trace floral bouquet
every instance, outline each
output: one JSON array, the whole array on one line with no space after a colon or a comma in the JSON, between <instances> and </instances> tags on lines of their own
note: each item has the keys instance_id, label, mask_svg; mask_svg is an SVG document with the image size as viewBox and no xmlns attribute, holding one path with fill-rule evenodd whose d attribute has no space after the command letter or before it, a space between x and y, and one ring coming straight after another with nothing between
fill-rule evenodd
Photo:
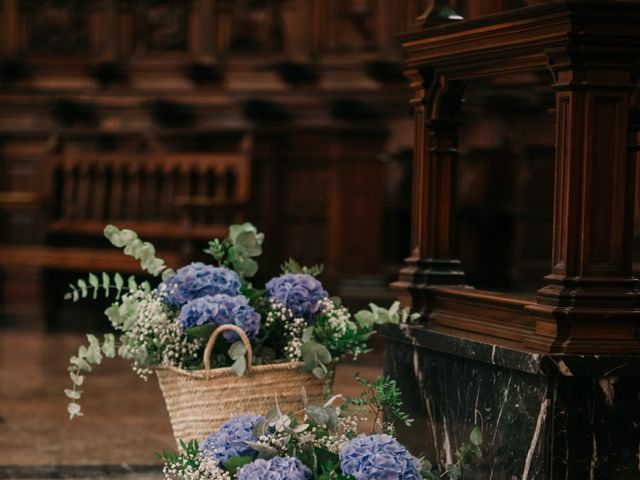
<instances>
[{"instance_id":1,"label":"floral bouquet","mask_svg":"<svg viewBox=\"0 0 640 480\"><path fill-rule=\"evenodd\" d=\"M91 274L71 285L66 297L74 301L103 294L115 300L105 313L117 334L106 334L101 342L95 335L88 335L88 345L80 347L78 353L70 359L70 376L73 387L64 391L71 400L67 409L71 418L82 414L79 402L86 374L105 357L119 356L131 361L135 372L145 379L155 370L165 398L176 438L190 436L201 438L233 413L264 408L271 403L275 389L279 391L282 406L296 400L299 388L303 384L314 401L328 396L334 363L347 354L355 357L367 351L367 342L376 323L405 320L409 315L407 310L400 310L397 303L388 311L372 305L373 310L352 315L336 298L331 298L316 277L322 270L321 266L306 268L291 260L282 266L282 274L268 281L263 289L255 288L250 281L259 268L256 259L261 255L264 236L251 224L231 225L227 239L211 241L205 252L212 256L214 264L192 263L173 272L156 254L153 244L140 240L135 232L109 225L103 232L111 243L139 261L143 271L158 279L155 285L147 281L139 282L132 276L126 280L119 274Z\"/></svg>"},{"instance_id":2,"label":"floral bouquet","mask_svg":"<svg viewBox=\"0 0 640 480\"><path fill-rule=\"evenodd\" d=\"M158 456L166 462L163 470L167 480L416 480L461 479L462 465L481 458L482 432L478 426L473 429L468 443L457 450L458 461L445 467L442 473L435 471L430 462L416 458L394 438L394 423L398 421L411 426L412 420L402 410L400 393L393 380L383 376L374 382L357 377L366 390L359 398L348 398L339 406L334 405L340 396L335 396L321 406L309 403L305 390L301 391L302 406L298 411L283 413L278 404L266 415L246 414L233 417L212 433L199 446L197 441L180 442L181 450L177 453L166 451ZM372 428L368 434L359 433L359 425L372 418ZM369 418L363 416L363 409L367 411Z\"/></svg>"}]
</instances>

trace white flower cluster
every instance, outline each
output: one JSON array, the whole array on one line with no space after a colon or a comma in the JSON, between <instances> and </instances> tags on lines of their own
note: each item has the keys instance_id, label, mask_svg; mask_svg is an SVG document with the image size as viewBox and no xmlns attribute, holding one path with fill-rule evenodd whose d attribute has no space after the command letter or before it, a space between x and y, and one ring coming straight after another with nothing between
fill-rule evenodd
<instances>
[{"instance_id":1,"label":"white flower cluster","mask_svg":"<svg viewBox=\"0 0 640 480\"><path fill-rule=\"evenodd\" d=\"M291 321L285 324L285 334L288 341L284 349L286 357L293 361L298 361L302 359L302 345L303 343L302 338L303 332L306 326L306 321L302 318L292 318Z\"/></svg>"},{"instance_id":2,"label":"white flower cluster","mask_svg":"<svg viewBox=\"0 0 640 480\"><path fill-rule=\"evenodd\" d=\"M178 464L168 464L164 466L163 471L166 480L232 480L230 473L221 469L216 461L210 458L205 458L201 457L198 467L188 466L182 466Z\"/></svg>"},{"instance_id":3,"label":"white flower cluster","mask_svg":"<svg viewBox=\"0 0 640 480\"><path fill-rule=\"evenodd\" d=\"M183 368L185 363L190 360L195 360L202 346L200 340L188 338L183 332L179 322L171 317L169 308L163 303L154 292L146 292L141 289L129 294L136 299L136 309L132 319L121 326L124 332L121 354L126 357L134 360L133 368L136 373L144 379L152 372L150 366L157 364L174 366Z\"/></svg>"},{"instance_id":4,"label":"white flower cluster","mask_svg":"<svg viewBox=\"0 0 640 480\"><path fill-rule=\"evenodd\" d=\"M363 421L367 417L345 416L338 419L338 428L335 434L329 435L317 436L317 428L313 426L309 433L313 436L312 442L314 446L323 448L334 453L339 453L343 446L358 434L359 422Z\"/></svg>"},{"instance_id":5,"label":"white flower cluster","mask_svg":"<svg viewBox=\"0 0 640 480\"><path fill-rule=\"evenodd\" d=\"M264 322L265 327L269 328L278 322L281 323L287 323L288 320L294 316L291 310L287 309L286 306L274 299L269 299L269 303L270 307Z\"/></svg>"},{"instance_id":6,"label":"white flower cluster","mask_svg":"<svg viewBox=\"0 0 640 480\"><path fill-rule=\"evenodd\" d=\"M336 306L330 298L325 298L320 301L320 309L327 317L329 325L336 334L342 336L346 335L349 329L354 327L353 321L351 319L351 315L347 308L340 306Z\"/></svg>"},{"instance_id":7,"label":"white flower cluster","mask_svg":"<svg viewBox=\"0 0 640 480\"><path fill-rule=\"evenodd\" d=\"M265 321L265 327L270 328L274 323L279 322L283 324L285 336L287 343L284 349L284 352L287 358L292 361L298 361L302 359L302 353L301 348L303 343L302 338L303 332L306 326L306 322L303 318L295 317L292 311L286 308L283 304L276 300L270 299L270 308Z\"/></svg>"},{"instance_id":8,"label":"white flower cluster","mask_svg":"<svg viewBox=\"0 0 640 480\"><path fill-rule=\"evenodd\" d=\"M260 436L256 443L263 446L272 448L276 450L279 455L285 455L287 451L287 445L291 438L290 434L286 432L280 431L281 432L276 431L268 435L264 435Z\"/></svg>"},{"instance_id":9,"label":"white flower cluster","mask_svg":"<svg viewBox=\"0 0 640 480\"><path fill-rule=\"evenodd\" d=\"M357 435L359 430L359 425L367 420L367 417L351 416L340 416L338 420L338 426L334 433L328 433L325 427L311 426L305 423L296 427L297 438L297 442L301 444L310 444L338 454L343 446ZM286 455L292 438L292 430L289 428L291 421L288 416L283 416L276 424L271 432L260 436L256 443L270 449L275 449L279 455Z\"/></svg>"},{"instance_id":10,"label":"white flower cluster","mask_svg":"<svg viewBox=\"0 0 640 480\"><path fill-rule=\"evenodd\" d=\"M343 306L337 306L330 298L326 298L320 301L321 320L322 324L320 336L323 338L323 342L332 352L348 352L352 356L353 360L357 360L358 356L366 351L366 338L365 334L359 332L358 324L354 319L348 309ZM343 353L338 353L337 357ZM318 330L318 326L316 326L316 331Z\"/></svg>"}]
</instances>

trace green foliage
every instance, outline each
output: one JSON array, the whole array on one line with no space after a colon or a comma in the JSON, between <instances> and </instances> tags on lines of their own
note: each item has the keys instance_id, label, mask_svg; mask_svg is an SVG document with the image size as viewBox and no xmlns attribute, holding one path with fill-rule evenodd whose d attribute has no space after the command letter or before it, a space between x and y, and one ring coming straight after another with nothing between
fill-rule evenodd
<instances>
[{"instance_id":1,"label":"green foliage","mask_svg":"<svg viewBox=\"0 0 640 480\"><path fill-rule=\"evenodd\" d=\"M483 436L480 427L475 426L469 437L469 441L459 447L456 452L460 464L468 464L480 460L482 457L482 452L481 448L483 441Z\"/></svg>"},{"instance_id":2,"label":"green foliage","mask_svg":"<svg viewBox=\"0 0 640 480\"><path fill-rule=\"evenodd\" d=\"M152 276L158 276L162 274L162 278L166 278L174 272L166 266L164 260L155 256L156 250L153 244L139 239L137 233L128 229L119 229L113 225L107 225L104 230L104 236L109 240L111 244L119 248L124 248L123 252L127 255L139 260L142 270L149 272Z\"/></svg>"},{"instance_id":3,"label":"green foliage","mask_svg":"<svg viewBox=\"0 0 640 480\"><path fill-rule=\"evenodd\" d=\"M204 324L206 325L201 325L189 328L185 330L186 335L192 338L198 338L206 340L211 336L217 325L211 324Z\"/></svg>"},{"instance_id":4,"label":"green foliage","mask_svg":"<svg viewBox=\"0 0 640 480\"><path fill-rule=\"evenodd\" d=\"M373 415L373 420L371 432L375 432L382 417L388 421L397 420L410 427L414 420L407 415L402 409L403 403L401 396L401 392L394 380L387 376L380 377L373 382L362 377L357 373L355 376L356 381L364 387L364 391L360 396L353 398L347 399L347 405L354 405L367 408Z\"/></svg>"},{"instance_id":5,"label":"green foliage","mask_svg":"<svg viewBox=\"0 0 640 480\"><path fill-rule=\"evenodd\" d=\"M105 314L113 326L124 331L129 330L135 321L138 310L138 299L132 296L127 296L120 302L115 302L105 310Z\"/></svg>"},{"instance_id":6,"label":"green foliage","mask_svg":"<svg viewBox=\"0 0 640 480\"><path fill-rule=\"evenodd\" d=\"M355 360L360 355L369 351L367 343L373 333L372 325L363 325L354 321L346 308L338 306L334 304L334 309L321 312L317 317L314 326L310 327L312 330L311 338L326 347L334 359L338 359L345 355L352 355Z\"/></svg>"},{"instance_id":7,"label":"green foliage","mask_svg":"<svg viewBox=\"0 0 640 480\"><path fill-rule=\"evenodd\" d=\"M235 456L230 458L224 462L224 466L227 471L231 473L232 476L235 475L238 470L243 466L253 461L253 458L250 456Z\"/></svg>"},{"instance_id":8,"label":"green foliage","mask_svg":"<svg viewBox=\"0 0 640 480\"><path fill-rule=\"evenodd\" d=\"M223 240L216 239L209 242L208 248L203 251L209 254L217 261L219 265L223 265L235 271L243 281L254 276L258 270L258 263L254 258L262 255L262 244L264 240L264 233L258 233L257 228L250 223L229 226L229 234L227 238Z\"/></svg>"},{"instance_id":9,"label":"green foliage","mask_svg":"<svg viewBox=\"0 0 640 480\"><path fill-rule=\"evenodd\" d=\"M193 439L186 443L181 439L179 442L180 447L180 451L176 452L166 449L156 455L158 458L168 464L174 467L179 471L184 471L187 467L196 468L200 465L199 452L199 446L197 440Z\"/></svg>"},{"instance_id":10,"label":"green foliage","mask_svg":"<svg viewBox=\"0 0 640 480\"><path fill-rule=\"evenodd\" d=\"M371 303L369 304L370 310L362 310L356 313L355 317L359 324L363 326L371 326L389 323L396 324L412 322L420 318L420 314L414 313L410 313L409 307L400 309L400 302L396 301L387 309L383 308L375 304Z\"/></svg>"},{"instance_id":11,"label":"green foliage","mask_svg":"<svg viewBox=\"0 0 640 480\"><path fill-rule=\"evenodd\" d=\"M116 353L115 338L113 334L105 334L102 345L98 338L93 335L87 335L88 342L87 346L80 346L77 354L70 359L69 373L73 386L71 389L65 389L65 395L71 400L67 407L67 411L71 418L84 415L78 402L82 395L82 391L78 389L83 385L86 378L86 374L92 371L92 366L99 365L104 357L111 358L115 357Z\"/></svg>"},{"instance_id":12,"label":"green foliage","mask_svg":"<svg viewBox=\"0 0 640 480\"><path fill-rule=\"evenodd\" d=\"M336 407L335 403L342 396L334 396L323 405L309 404L306 390L301 388L300 395L303 408L295 412L282 412L276 397L274 406L254 428L253 434L260 437L266 434L266 440L244 442L256 452L258 458L267 460L277 456L290 456L298 459L311 469L315 480L355 480L352 476L342 475L338 450L345 440L351 440L358 435L356 417L350 416L349 406L367 406L375 414L391 415L407 424L412 423L401 410L400 393L394 381L385 376L372 382L358 376L357 380L364 388L364 392L358 398L346 398L342 407ZM457 450L458 461L454 464L446 465L442 473L438 472L429 461L422 459L421 475L426 480L461 480L463 465L481 458L482 431L476 426L469 436L469 442ZM192 471L200 467L197 442L193 441L186 444L181 441L181 453L166 451L159 455L175 478L194 478ZM238 470L253 460L254 456L234 456L223 463L222 468L234 478ZM198 478L209 478L204 471ZM181 477L180 472L185 472L185 476ZM467 451L477 452L471 455Z\"/></svg>"},{"instance_id":13,"label":"green foliage","mask_svg":"<svg viewBox=\"0 0 640 480\"><path fill-rule=\"evenodd\" d=\"M97 299L100 291L102 288L104 298L108 298L111 294L115 293L115 298L120 299L123 293L130 291L130 288L124 286L124 280L120 273L115 273L111 278L107 272L102 272L100 276L90 272L86 280L82 278L77 280L75 284L69 284L70 291L64 295L64 299L76 302L81 299L87 298L91 294L93 300ZM134 276L130 276L128 283L129 286L133 285L137 288Z\"/></svg>"},{"instance_id":14,"label":"green foliage","mask_svg":"<svg viewBox=\"0 0 640 480\"><path fill-rule=\"evenodd\" d=\"M303 359L302 371L309 372L318 378L321 379L326 377L329 371L327 366L331 363L332 357L328 349L323 345L312 340L303 343L301 348Z\"/></svg>"},{"instance_id":15,"label":"green foliage","mask_svg":"<svg viewBox=\"0 0 640 480\"><path fill-rule=\"evenodd\" d=\"M235 362L231 365L231 369L238 377L243 376L246 370L247 366L247 362L245 357L248 351L242 341L236 341L229 347L228 354L230 358Z\"/></svg>"},{"instance_id":16,"label":"green foliage","mask_svg":"<svg viewBox=\"0 0 640 480\"><path fill-rule=\"evenodd\" d=\"M306 274L314 276L319 276L324 270L324 264L314 265L310 267L303 266L293 259L289 258L286 262L281 265L281 269L282 273L297 274Z\"/></svg>"},{"instance_id":17,"label":"green foliage","mask_svg":"<svg viewBox=\"0 0 640 480\"><path fill-rule=\"evenodd\" d=\"M457 463L445 465L445 471L441 474L434 470L432 464L426 460L422 460L422 475L427 480L438 480L442 479L451 480L460 480L462 477L464 465L472 464L482 459L482 451L481 447L483 442L483 436L480 427L475 426L469 436L469 441L461 445L456 451Z\"/></svg>"}]
</instances>

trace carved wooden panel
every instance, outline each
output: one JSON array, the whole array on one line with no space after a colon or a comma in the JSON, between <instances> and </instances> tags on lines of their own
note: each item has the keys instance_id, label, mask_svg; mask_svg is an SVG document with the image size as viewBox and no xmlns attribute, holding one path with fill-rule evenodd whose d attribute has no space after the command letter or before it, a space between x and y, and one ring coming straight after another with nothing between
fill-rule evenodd
<instances>
[{"instance_id":1,"label":"carved wooden panel","mask_svg":"<svg viewBox=\"0 0 640 480\"><path fill-rule=\"evenodd\" d=\"M190 16L192 1L166 0L141 0L139 1L123 1L120 5L120 14L119 27L121 31L122 47L123 52L131 52L137 55L182 52L188 50L189 46L190 32L193 28L192 18Z\"/></svg>"},{"instance_id":2,"label":"carved wooden panel","mask_svg":"<svg viewBox=\"0 0 640 480\"><path fill-rule=\"evenodd\" d=\"M50 0L36 1L31 0L20 3L20 7L17 34L17 48L35 54L41 54L61 56L66 55L79 55L84 56L98 53L103 46L104 32L103 18L101 12L104 5L103 0Z\"/></svg>"},{"instance_id":3,"label":"carved wooden panel","mask_svg":"<svg viewBox=\"0 0 640 480\"><path fill-rule=\"evenodd\" d=\"M238 0L230 4L231 35L229 49L238 52L278 52L283 50L287 42L283 20L284 0Z\"/></svg>"}]
</instances>

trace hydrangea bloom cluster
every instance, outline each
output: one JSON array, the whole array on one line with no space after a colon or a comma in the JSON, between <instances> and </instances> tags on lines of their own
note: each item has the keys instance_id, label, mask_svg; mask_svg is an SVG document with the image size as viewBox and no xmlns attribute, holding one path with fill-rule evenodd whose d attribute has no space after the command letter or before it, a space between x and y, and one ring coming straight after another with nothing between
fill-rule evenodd
<instances>
[{"instance_id":1,"label":"hydrangea bloom cluster","mask_svg":"<svg viewBox=\"0 0 640 480\"><path fill-rule=\"evenodd\" d=\"M165 302L175 306L181 307L191 300L208 295L224 294L234 296L239 295L241 284L237 273L224 267L216 267L199 262L195 262L181 268L159 285L158 291Z\"/></svg>"},{"instance_id":2,"label":"hydrangea bloom cluster","mask_svg":"<svg viewBox=\"0 0 640 480\"><path fill-rule=\"evenodd\" d=\"M269 460L258 459L251 463L244 466L237 472L237 480L307 480L311 479L313 474L309 468L302 463L299 459L291 457L275 457Z\"/></svg>"},{"instance_id":3,"label":"hydrangea bloom cluster","mask_svg":"<svg viewBox=\"0 0 640 480\"><path fill-rule=\"evenodd\" d=\"M134 310L134 314L127 316L127 324L119 324L112 313L110 318L116 327L123 330L120 351L122 356L133 360L133 369L140 376L145 378L152 373L151 366L158 364L174 366L184 368L185 364L198 358L202 345L201 340L188 338L177 321L171 318L168 308L158 297L154 292L148 293L142 290L137 290L132 293L124 295L121 308Z\"/></svg>"},{"instance_id":4,"label":"hydrangea bloom cluster","mask_svg":"<svg viewBox=\"0 0 640 480\"><path fill-rule=\"evenodd\" d=\"M340 452L340 463L343 474L352 476L357 480L422 480L420 461L411 454L391 436L384 434L359 435L344 446Z\"/></svg>"},{"instance_id":5,"label":"hydrangea bloom cluster","mask_svg":"<svg viewBox=\"0 0 640 480\"><path fill-rule=\"evenodd\" d=\"M246 297L240 296L230 296L223 293L211 296L207 295L190 301L182 307L179 317L180 324L184 330L194 327L209 324L219 326L225 324L231 324L240 327L247 335L251 339L255 338L260 328L260 315L250 306ZM227 331L222 334L228 342L233 342L239 339L236 332Z\"/></svg>"},{"instance_id":6,"label":"hydrangea bloom cluster","mask_svg":"<svg viewBox=\"0 0 640 480\"><path fill-rule=\"evenodd\" d=\"M302 317L308 322L312 322L319 308L319 303L323 298L327 298L328 294L319 281L311 275L305 274L294 274L288 273L272 279L266 284L266 289L269 297L278 301L283 304L286 308L292 312L294 317Z\"/></svg>"},{"instance_id":7,"label":"hydrangea bloom cluster","mask_svg":"<svg viewBox=\"0 0 640 480\"><path fill-rule=\"evenodd\" d=\"M252 432L259 422L264 421L264 417L252 414L247 414L234 417L223 424L218 431L211 434L205 439L200 448L201 453L203 457L216 460L219 464L224 462L230 458L236 456L254 456L258 453L244 442L251 441L257 441L258 437Z\"/></svg>"}]
</instances>

